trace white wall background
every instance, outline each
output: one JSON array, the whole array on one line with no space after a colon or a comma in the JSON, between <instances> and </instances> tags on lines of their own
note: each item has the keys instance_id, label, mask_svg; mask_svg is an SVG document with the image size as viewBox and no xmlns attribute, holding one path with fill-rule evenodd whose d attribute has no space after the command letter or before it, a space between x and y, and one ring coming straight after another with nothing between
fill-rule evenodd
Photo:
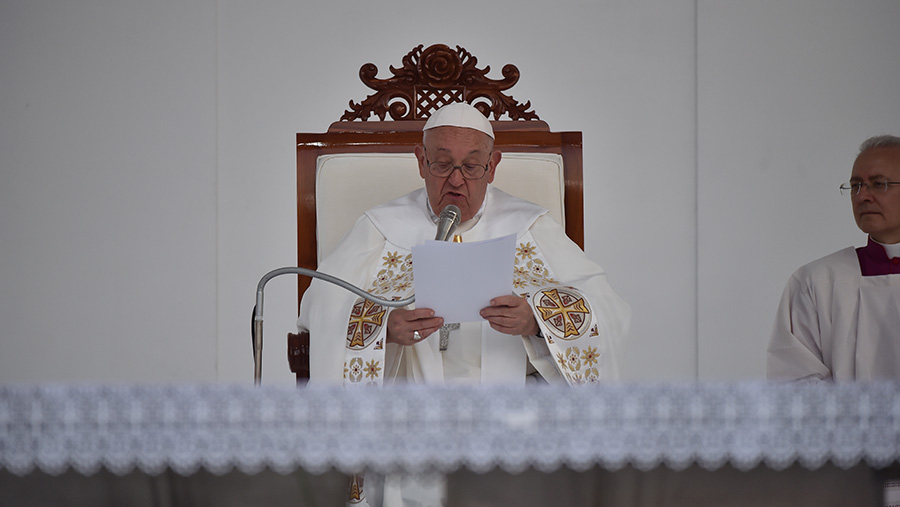
<instances>
[{"instance_id":1,"label":"white wall background","mask_svg":"<svg viewBox=\"0 0 900 507\"><path fill-rule=\"evenodd\" d=\"M556 130L584 131L586 251L608 270L611 283L632 306L634 317L625 370L627 379L751 379L764 377L765 345L781 289L793 268L842 247L864 242L836 185L846 179L858 143L870 135L900 132L900 55L900 4L894 0L695 1L677 0L423 3L405 0L320 2L211 0L143 2L107 0L3 0L0 4L0 382L65 381L252 381L250 318L258 279L270 269L296 263L295 132L320 132L369 91L356 77L361 64L374 62L383 78L414 45L440 43L467 48L497 77L503 64L515 63L523 75L511 94L531 105ZM282 276L266 287L265 382L290 382L283 336L294 328L296 283Z\"/></svg>"}]
</instances>

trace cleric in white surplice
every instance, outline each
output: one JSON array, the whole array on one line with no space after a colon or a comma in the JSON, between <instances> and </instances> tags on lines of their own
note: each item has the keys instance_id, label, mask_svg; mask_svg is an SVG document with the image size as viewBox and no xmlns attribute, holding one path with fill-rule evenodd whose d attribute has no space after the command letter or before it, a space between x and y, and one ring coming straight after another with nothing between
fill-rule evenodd
<instances>
[{"instance_id":1,"label":"cleric in white surplice","mask_svg":"<svg viewBox=\"0 0 900 507\"><path fill-rule=\"evenodd\" d=\"M900 138L893 136L877 136L865 141L853 166L849 183L841 186L842 193L849 194L856 223L868 236L867 246L858 248L849 247L806 265L797 270L788 281L778 311L768 350L767 376L775 380L815 379L841 381L854 380L900 379Z\"/></svg>"},{"instance_id":2,"label":"cleric in white surplice","mask_svg":"<svg viewBox=\"0 0 900 507\"><path fill-rule=\"evenodd\" d=\"M458 328L426 308L391 309L372 304L339 287L315 279L302 299L298 328L310 331L310 383L342 383L347 386L378 385L398 379L433 384L498 382L523 383L536 372L548 382L588 383L618 378L620 358L630 319L630 307L611 289L604 271L567 237L562 227L541 207L507 194L490 185L502 154L493 148L494 134L490 123L476 108L459 102L436 110L424 127L423 144L415 149L425 187L365 212L333 253L321 262L318 270L336 276L383 298L404 298L413 294L411 248L434 238L438 214L450 203L458 206L462 214L457 232L465 243L516 234L514 284L508 296L497 297L482 312L483 321L463 323ZM441 350L440 333L444 333L445 350Z\"/></svg>"}]
</instances>

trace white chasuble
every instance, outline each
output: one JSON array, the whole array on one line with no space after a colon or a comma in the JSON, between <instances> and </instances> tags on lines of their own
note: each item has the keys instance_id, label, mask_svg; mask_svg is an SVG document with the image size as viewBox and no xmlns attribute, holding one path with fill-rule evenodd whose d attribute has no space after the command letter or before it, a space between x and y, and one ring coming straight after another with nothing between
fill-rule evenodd
<instances>
[{"instance_id":1,"label":"white chasuble","mask_svg":"<svg viewBox=\"0 0 900 507\"><path fill-rule=\"evenodd\" d=\"M439 332L408 348L386 343L386 322L391 309L370 303L344 289L315 279L303 298L298 327L311 332L311 383L342 382L349 386L379 385L397 378L423 383L471 383L500 382L524 384L529 363L549 382L585 383L618 378L618 365L630 318L630 307L610 288L604 271L565 235L563 228L547 215L546 210L489 186L482 217L460 225L463 240L470 243L515 233L517 248L512 264L514 284L509 291L529 299L543 336L511 336L494 331L486 321L467 323L450 332L448 349L441 352ZM345 280L384 299L402 299L412 294L411 247L434 238L435 226L428 211L424 188L372 209L362 216L337 248L319 265L319 270Z\"/></svg>"},{"instance_id":2,"label":"white chasuble","mask_svg":"<svg viewBox=\"0 0 900 507\"><path fill-rule=\"evenodd\" d=\"M630 321L630 307L611 289L603 269L588 258L544 209L489 186L481 217L460 225L461 236L468 243L515 234L517 248L512 265L514 282L509 291L530 300L543 336L509 336L493 330L486 321L463 323L449 334L446 351L441 350L439 333L434 333L411 347L402 347L386 341L387 322L391 309L365 301L352 292L320 280L313 280L301 303L298 329L310 331L310 384L342 382L347 387L378 385L398 379L421 383L525 383L528 363L549 382L578 384L618 378L618 364ZM404 299L413 293L411 248L434 238L436 227L427 206L424 188L368 211L357 222L338 247L321 262L318 271L331 274L384 299ZM405 484L402 477L389 476L384 484L384 505L406 503L406 494L434 500L442 495L441 480L425 489L415 481ZM351 487L348 503L367 506L363 475L355 475Z\"/></svg>"}]
</instances>

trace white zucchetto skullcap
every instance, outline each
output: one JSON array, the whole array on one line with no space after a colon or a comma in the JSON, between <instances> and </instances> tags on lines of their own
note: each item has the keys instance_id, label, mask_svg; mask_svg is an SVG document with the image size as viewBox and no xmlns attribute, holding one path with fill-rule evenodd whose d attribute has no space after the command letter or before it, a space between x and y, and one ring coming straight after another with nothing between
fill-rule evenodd
<instances>
[{"instance_id":1,"label":"white zucchetto skullcap","mask_svg":"<svg viewBox=\"0 0 900 507\"><path fill-rule=\"evenodd\" d=\"M422 131L443 126L450 126L473 129L485 133L493 139L494 135L490 121L477 109L473 106L469 104L461 102L457 102L443 106L432 114L428 119Z\"/></svg>"}]
</instances>

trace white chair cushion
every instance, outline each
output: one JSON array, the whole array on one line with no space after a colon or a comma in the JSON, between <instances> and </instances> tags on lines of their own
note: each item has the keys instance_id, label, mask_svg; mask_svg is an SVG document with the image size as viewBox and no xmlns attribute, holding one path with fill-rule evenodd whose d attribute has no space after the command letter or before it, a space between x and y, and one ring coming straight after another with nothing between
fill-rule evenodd
<instances>
[{"instance_id":1,"label":"white chair cushion","mask_svg":"<svg viewBox=\"0 0 900 507\"><path fill-rule=\"evenodd\" d=\"M319 260L332 251L354 223L356 219L368 209L422 187L423 181L419 175L417 163L414 154L361 153L357 154L335 154L320 156L317 161L316 196L318 255ZM538 153L504 153L497 169L493 185L508 193L546 207L552 216L564 226L564 175L561 155Z\"/></svg>"}]
</instances>

